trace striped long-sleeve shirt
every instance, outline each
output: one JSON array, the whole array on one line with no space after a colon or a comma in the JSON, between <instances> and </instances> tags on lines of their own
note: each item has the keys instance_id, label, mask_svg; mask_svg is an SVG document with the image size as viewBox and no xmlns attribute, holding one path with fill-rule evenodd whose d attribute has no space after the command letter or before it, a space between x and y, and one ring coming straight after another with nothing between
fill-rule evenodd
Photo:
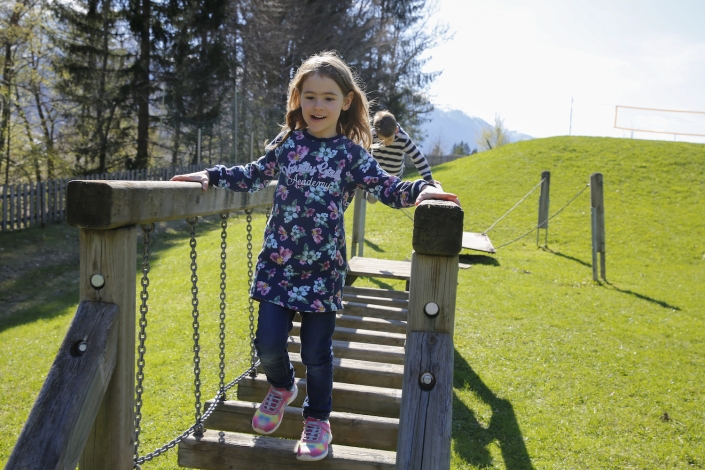
<instances>
[{"instance_id":1,"label":"striped long-sleeve shirt","mask_svg":"<svg viewBox=\"0 0 705 470\"><path fill-rule=\"evenodd\" d=\"M373 130L373 143L372 154L383 170L392 175L400 176L403 171L403 163L405 155L409 155L423 179L432 182L433 180L431 169L425 157L405 131L399 125L399 129L395 135L393 143L389 145L384 145Z\"/></svg>"}]
</instances>

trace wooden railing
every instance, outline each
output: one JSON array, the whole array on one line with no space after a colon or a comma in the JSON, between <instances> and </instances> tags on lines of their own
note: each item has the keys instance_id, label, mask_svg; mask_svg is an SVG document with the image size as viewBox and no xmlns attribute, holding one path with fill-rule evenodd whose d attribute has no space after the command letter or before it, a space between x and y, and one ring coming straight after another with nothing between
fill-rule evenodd
<instances>
[{"instance_id":1,"label":"wooden railing","mask_svg":"<svg viewBox=\"0 0 705 470\"><path fill-rule=\"evenodd\" d=\"M78 463L81 470L132 469L134 461L135 427L136 278L136 225L271 206L276 184L254 193L242 193L213 188L203 193L199 183L128 181L71 181L68 186L67 221L80 229L80 306L9 460L6 468L74 469ZM450 202L426 201L418 206L414 222L413 249L405 364L396 465L397 469L449 469L452 413L453 341L458 262L462 238L463 210Z\"/></svg>"},{"instance_id":2,"label":"wooden railing","mask_svg":"<svg viewBox=\"0 0 705 470\"><path fill-rule=\"evenodd\" d=\"M198 183L130 181L70 181L67 193L67 221L80 228L80 303L77 313L9 460L6 468L74 469L79 462L82 470L133 469L135 432L134 409L135 374L136 280L136 225L265 207L273 200L275 186L250 194L215 188L203 192Z\"/></svg>"}]
</instances>

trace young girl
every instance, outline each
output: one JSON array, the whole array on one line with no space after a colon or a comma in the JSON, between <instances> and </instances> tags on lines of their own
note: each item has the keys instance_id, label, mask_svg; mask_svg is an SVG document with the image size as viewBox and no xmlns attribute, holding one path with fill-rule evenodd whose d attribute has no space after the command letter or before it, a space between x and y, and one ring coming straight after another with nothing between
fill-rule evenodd
<instances>
[{"instance_id":1,"label":"young girl","mask_svg":"<svg viewBox=\"0 0 705 470\"><path fill-rule=\"evenodd\" d=\"M332 341L337 311L342 308L343 288L347 265L343 214L358 186L374 193L380 201L393 208L405 207L426 199L444 199L459 203L455 195L444 192L427 181L402 182L399 178L385 173L363 147L369 148L371 141L367 100L350 68L334 53L325 52L311 57L303 63L289 85L286 121L282 132L266 147L266 155L247 165L228 168L221 165L196 173L176 176L171 180L200 182L204 191L211 185L238 191L256 191L264 188L272 179L277 179L277 188L250 292L251 296L260 302L255 347L271 388L252 420L253 429L260 434L271 434L280 426L286 405L292 402L298 393L287 349L288 337L296 311L301 314L301 357L306 369L307 396L303 404L304 430L295 450L299 460L320 460L326 456L332 436L328 419L332 406L333 362Z\"/></svg>"}]
</instances>

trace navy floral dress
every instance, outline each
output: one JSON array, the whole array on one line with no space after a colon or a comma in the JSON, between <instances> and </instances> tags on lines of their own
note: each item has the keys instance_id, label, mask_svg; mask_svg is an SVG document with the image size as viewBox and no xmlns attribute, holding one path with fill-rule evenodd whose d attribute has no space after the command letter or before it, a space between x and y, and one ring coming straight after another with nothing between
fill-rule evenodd
<instances>
[{"instance_id":1,"label":"navy floral dress","mask_svg":"<svg viewBox=\"0 0 705 470\"><path fill-rule=\"evenodd\" d=\"M299 312L320 312L340 310L347 265L343 214L352 199L356 188L362 188L376 195L381 202L393 208L405 207L413 204L421 190L428 183L423 180L405 182L384 172L373 158L360 146L343 136L324 139L315 138L304 130L294 131L282 144L282 133L268 147L266 155L247 165L228 168L220 164L208 170L210 185L237 191L252 192L263 189L275 178L278 182L271 215L266 226L263 245L258 260L250 294L254 299L271 302Z\"/></svg>"}]
</instances>

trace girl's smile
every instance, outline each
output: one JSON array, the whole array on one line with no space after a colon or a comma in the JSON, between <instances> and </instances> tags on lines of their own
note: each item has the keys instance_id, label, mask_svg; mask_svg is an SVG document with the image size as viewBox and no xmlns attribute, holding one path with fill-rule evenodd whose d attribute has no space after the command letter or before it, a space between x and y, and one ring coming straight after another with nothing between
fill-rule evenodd
<instances>
[{"instance_id":1,"label":"girl's smile","mask_svg":"<svg viewBox=\"0 0 705 470\"><path fill-rule=\"evenodd\" d=\"M343 92L335 81L328 77L314 73L305 79L301 88L301 105L303 118L307 125L308 131L312 136L319 138L328 138L338 136L337 125L341 112L349 108L353 98L353 91L349 92L347 96L343 96Z\"/></svg>"}]
</instances>

